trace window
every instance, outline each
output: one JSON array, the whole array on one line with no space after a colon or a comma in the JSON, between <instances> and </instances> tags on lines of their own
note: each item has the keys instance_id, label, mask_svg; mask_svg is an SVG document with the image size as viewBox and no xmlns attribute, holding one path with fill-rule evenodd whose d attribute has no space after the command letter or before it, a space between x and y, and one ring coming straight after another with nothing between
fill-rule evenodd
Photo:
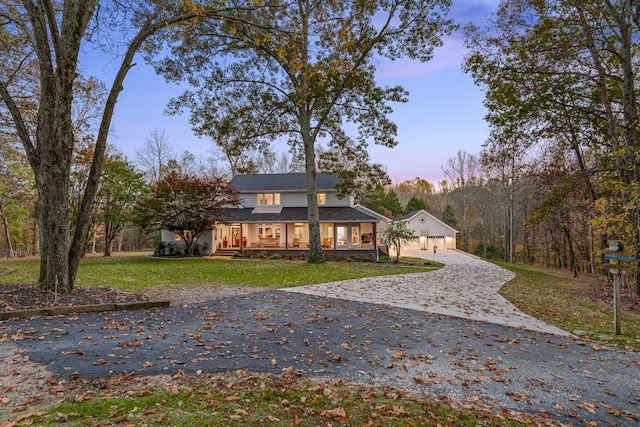
<instances>
[{"instance_id":1,"label":"window","mask_svg":"<svg viewBox=\"0 0 640 427\"><path fill-rule=\"evenodd\" d=\"M348 234L348 227L345 225L339 225L337 226L336 227L336 238L337 244L340 248L341 247L347 246L348 238L347 240Z\"/></svg>"},{"instance_id":2,"label":"window","mask_svg":"<svg viewBox=\"0 0 640 427\"><path fill-rule=\"evenodd\" d=\"M338 224L336 227L336 248L340 249L349 248L360 247L361 243L360 226L356 225Z\"/></svg>"},{"instance_id":3,"label":"window","mask_svg":"<svg viewBox=\"0 0 640 427\"><path fill-rule=\"evenodd\" d=\"M294 234L295 238L300 239L298 240L303 240L304 236L304 224L298 223L297 222L294 226Z\"/></svg>"},{"instance_id":4,"label":"window","mask_svg":"<svg viewBox=\"0 0 640 427\"><path fill-rule=\"evenodd\" d=\"M258 228L258 238L280 238L280 226L277 224L261 224Z\"/></svg>"},{"instance_id":5,"label":"window","mask_svg":"<svg viewBox=\"0 0 640 427\"><path fill-rule=\"evenodd\" d=\"M259 206L279 206L280 204L280 194L278 193L259 193L261 194L257 194L258 207Z\"/></svg>"},{"instance_id":6,"label":"window","mask_svg":"<svg viewBox=\"0 0 640 427\"><path fill-rule=\"evenodd\" d=\"M187 240L192 239L193 232L190 230L183 230L183 234ZM178 241L182 239L179 233L175 231L174 236L174 240Z\"/></svg>"},{"instance_id":7,"label":"window","mask_svg":"<svg viewBox=\"0 0 640 427\"><path fill-rule=\"evenodd\" d=\"M351 229L351 246L359 246L360 244L360 227L358 226L352 226Z\"/></svg>"},{"instance_id":8,"label":"window","mask_svg":"<svg viewBox=\"0 0 640 427\"><path fill-rule=\"evenodd\" d=\"M321 235L324 236L322 240L322 247L325 248L333 248L334 244L333 238L334 234L334 231L333 226L329 225L325 226L324 224L321 224Z\"/></svg>"},{"instance_id":9,"label":"window","mask_svg":"<svg viewBox=\"0 0 640 427\"><path fill-rule=\"evenodd\" d=\"M326 203L326 193L318 193L317 196L318 205L325 205Z\"/></svg>"}]
</instances>

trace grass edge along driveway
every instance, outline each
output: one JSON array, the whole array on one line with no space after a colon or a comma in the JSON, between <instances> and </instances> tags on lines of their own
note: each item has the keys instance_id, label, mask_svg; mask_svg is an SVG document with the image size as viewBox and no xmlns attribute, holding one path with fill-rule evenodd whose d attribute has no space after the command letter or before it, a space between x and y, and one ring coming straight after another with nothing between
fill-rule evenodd
<instances>
[{"instance_id":1,"label":"grass edge along driveway","mask_svg":"<svg viewBox=\"0 0 640 427\"><path fill-rule=\"evenodd\" d=\"M122 254L117 256L107 257L89 257L82 260L75 285L90 287L107 287L128 292L144 292L146 288L159 287L167 288L174 285L209 284L255 287L284 288L366 277L424 272L436 267L424 265L425 260L416 260L415 265L384 263L342 262L336 263L311 264L304 261L292 261L261 259L156 258L138 254ZM37 281L39 265L38 259L0 261L0 283L33 283Z\"/></svg>"}]
</instances>

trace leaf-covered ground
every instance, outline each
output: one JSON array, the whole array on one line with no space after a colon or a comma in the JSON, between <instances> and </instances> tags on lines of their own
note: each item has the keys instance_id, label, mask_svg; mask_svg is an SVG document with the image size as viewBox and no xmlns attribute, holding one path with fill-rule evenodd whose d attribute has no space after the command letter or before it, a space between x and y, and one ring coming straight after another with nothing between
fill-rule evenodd
<instances>
[{"instance_id":1,"label":"leaf-covered ground","mask_svg":"<svg viewBox=\"0 0 640 427\"><path fill-rule=\"evenodd\" d=\"M573 339L376 304L363 303L277 291L269 291L188 306L142 312L96 314L16 321L2 325L2 337L19 351L15 363L38 362L57 374L55 386L63 388L79 377L96 386L104 379L132 375L150 377L183 373L191 375L244 371L277 376L290 369L297 375L325 383L362 384L372 388L402 390L429 396L448 396L460 404L489 408L506 413L525 413L528 418L543 416L564 424L587 425L591 422L621 425L639 421L640 388L637 353ZM356 415L340 403L318 412L342 409L346 412L327 412L338 416L338 421L320 421L332 424ZM68 408L60 413L76 414L79 408ZM236 409L252 414L252 408L242 406Z\"/></svg>"},{"instance_id":2,"label":"leaf-covered ground","mask_svg":"<svg viewBox=\"0 0 640 427\"><path fill-rule=\"evenodd\" d=\"M36 284L0 284L0 311L6 312L11 311L17 311L31 309L39 309L55 307L65 307L97 304L116 303L120 304L132 302L148 301L149 297L145 295L123 292L108 288L102 288L76 287L72 293L42 292Z\"/></svg>"},{"instance_id":3,"label":"leaf-covered ground","mask_svg":"<svg viewBox=\"0 0 640 427\"><path fill-rule=\"evenodd\" d=\"M454 417L472 407L490 410L476 422L491 425L511 425L503 417L518 419L526 423L543 423L538 415L545 414L535 396L542 391L548 396L557 396L568 380L559 376L552 381L532 375L524 380L524 390L515 381L519 364L508 364L508 354L520 354L520 359L541 347L530 338L515 337L494 333L481 326L465 333L459 326L442 328L427 337L434 354L411 352L402 342L389 353L387 359L371 359L370 367L390 372L420 363L427 367L410 379L417 386L429 391L441 390L443 385L457 383L470 393L457 400L444 399L437 408L394 387L342 388L346 383L332 381L310 384L296 375L291 377L269 374L257 385L264 384L268 392L285 401L284 412L252 416L256 410L245 406L232 407L226 416L237 420L239 425L269 421L277 425L278 419L286 425L297 422L295 418L287 418L287 406L295 416L306 403L331 393L336 399L328 399L329 405L303 409L313 413L318 424L348 424L356 418L366 425L421 425L428 416L443 424L466 425ZM209 399L198 404L222 405L237 403L235 395L222 394L215 397L196 388L199 382L215 381L208 374L184 373L138 377L125 374L107 379L86 380L79 377L53 376L31 360L30 353L19 347L5 345L11 342L20 346L20 340L0 332L0 357L8 366L0 375L0 427L45 421L42 409L65 398L80 404L95 399L104 400L126 419L153 425L154 416L161 426L175 411L163 411L154 406L126 408L118 397L139 398L148 393L176 395L176 403L203 395ZM0 311L93 304L109 302L122 303L166 299L177 305L225 298L258 290L239 287L204 285L158 289L147 295L130 294L109 289L79 287L70 295L43 294L33 285L10 285L0 285ZM573 400L560 401L551 408L566 421L574 420L579 426L608 413L604 422L613 425L624 425L638 421L638 411L629 411L610 403L621 395L615 388L603 385L607 378L601 370L589 368L590 359L601 362L614 356L602 346L582 343L576 349L584 354L570 370L572 374L582 371L585 382ZM347 337L355 336L354 325L341 323L336 315L317 319L350 334L338 341L338 349L325 358L318 371L337 365L364 348L363 344L350 342ZM577 296L588 298L598 305L611 305L611 286L601 280L583 280L584 285L575 291ZM518 415L501 404L496 406L479 392L486 383L504 385L503 398L517 403L517 407L530 406L528 415ZM226 380L231 391L247 400L253 392L255 375L247 370L237 379L233 369ZM117 371L120 361L111 361L112 353L94 354L79 346L63 351L69 356L91 359L95 370L112 363ZM19 329L22 339L33 340L59 339L66 334L64 324L41 329ZM502 348L502 357L485 356L481 345L470 345L463 335L458 343L454 338L441 339L451 333L487 338L485 346ZM283 325L291 335L276 334L275 347L292 347L293 331L301 332L300 325L290 321ZM82 407L67 406L51 423L80 421ZM639 313L638 298L628 288L622 294L625 311ZM130 320L131 327L112 321L102 329L122 332L145 328L143 324ZM144 344L143 340L123 338L118 346L132 355ZM380 391L383 397L362 408L345 396L352 392L364 399L370 399ZM438 347L448 355L450 369L455 375L440 374L433 366L444 359ZM265 328L277 331L278 327L271 325L265 313L254 311L251 316ZM629 379L636 378L640 359L632 356L628 365ZM402 334L405 327L415 328L416 324L395 323L390 325L391 331ZM293 387L301 391L294 402L286 398L283 389ZM628 396L637 406L640 401L640 388L636 387ZM131 394L132 384L145 383L141 395ZM208 346L223 349L234 345L224 340ZM261 357L277 370L281 359ZM182 367L182 361L175 357L165 360L174 367ZM97 422L100 416L85 415L95 425L111 425ZM187 338L199 341L206 328ZM215 324L215 317L207 315L205 325ZM161 359L147 361L148 368L161 363ZM91 342L91 333L87 332L81 340ZM309 360L321 358L317 348ZM558 366L568 360L561 353ZM498 407L507 412L490 415ZM396 397L388 402L386 392ZM421 405L417 412L411 412L415 405ZM316 310L330 308L317 305ZM594 398L596 392L603 398Z\"/></svg>"}]
</instances>

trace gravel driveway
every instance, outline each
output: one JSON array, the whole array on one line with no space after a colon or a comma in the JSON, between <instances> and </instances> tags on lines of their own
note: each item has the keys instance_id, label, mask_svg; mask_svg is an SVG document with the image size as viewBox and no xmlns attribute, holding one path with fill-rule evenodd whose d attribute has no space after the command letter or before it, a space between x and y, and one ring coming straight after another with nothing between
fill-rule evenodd
<instances>
[{"instance_id":1,"label":"gravel driveway","mask_svg":"<svg viewBox=\"0 0 640 427\"><path fill-rule=\"evenodd\" d=\"M285 289L286 291L379 304L453 316L564 336L570 335L568 332L545 323L522 312L498 293L500 288L515 277L514 273L463 252L455 251L440 252L436 254L426 251L403 251L401 255L429 259L445 263L445 267L433 272L403 275L375 277Z\"/></svg>"}]
</instances>

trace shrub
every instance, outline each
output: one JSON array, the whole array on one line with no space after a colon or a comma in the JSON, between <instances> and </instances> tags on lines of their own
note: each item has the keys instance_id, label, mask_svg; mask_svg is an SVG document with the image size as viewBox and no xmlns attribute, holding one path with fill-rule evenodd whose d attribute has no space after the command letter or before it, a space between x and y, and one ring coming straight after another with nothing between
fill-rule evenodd
<instances>
[{"instance_id":1,"label":"shrub","mask_svg":"<svg viewBox=\"0 0 640 427\"><path fill-rule=\"evenodd\" d=\"M493 245L489 245L487 248L487 259L499 259L503 256L503 252L499 249ZM474 255L482 257L484 256L484 247L482 242L475 247L474 252L473 250Z\"/></svg>"},{"instance_id":2,"label":"shrub","mask_svg":"<svg viewBox=\"0 0 640 427\"><path fill-rule=\"evenodd\" d=\"M164 242L160 241L160 243L156 245L156 248L154 252L154 256L164 256L166 253L166 249L167 251L166 245Z\"/></svg>"}]
</instances>

